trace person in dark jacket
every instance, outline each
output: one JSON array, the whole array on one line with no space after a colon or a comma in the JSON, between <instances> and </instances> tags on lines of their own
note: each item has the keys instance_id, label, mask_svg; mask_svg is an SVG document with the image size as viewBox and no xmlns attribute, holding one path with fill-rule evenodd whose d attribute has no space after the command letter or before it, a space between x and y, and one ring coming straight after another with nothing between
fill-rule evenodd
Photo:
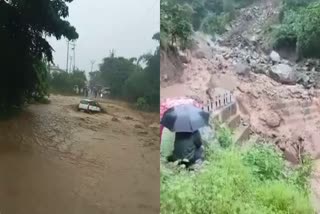
<instances>
[{"instance_id":1,"label":"person in dark jacket","mask_svg":"<svg viewBox=\"0 0 320 214\"><path fill-rule=\"evenodd\" d=\"M168 161L174 162L178 160L182 160L181 163L186 165L187 167L193 165L197 160L201 159L203 154L202 141L201 136L199 131L196 131L192 133L181 132L177 132L175 136L174 148L173 153L172 155L168 157ZM184 161L186 158L187 162Z\"/></svg>"}]
</instances>

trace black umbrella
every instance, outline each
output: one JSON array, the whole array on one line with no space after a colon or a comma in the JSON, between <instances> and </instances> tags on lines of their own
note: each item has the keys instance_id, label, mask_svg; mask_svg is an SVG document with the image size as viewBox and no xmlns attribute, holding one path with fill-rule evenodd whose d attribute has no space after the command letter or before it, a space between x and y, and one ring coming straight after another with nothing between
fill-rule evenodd
<instances>
[{"instance_id":1,"label":"black umbrella","mask_svg":"<svg viewBox=\"0 0 320 214\"><path fill-rule=\"evenodd\" d=\"M174 132L193 132L204 126L208 125L209 117L209 113L205 112L201 109L194 106L195 105L187 104L182 104L184 105L179 105L171 108L166 111L163 116L161 122L162 125L170 130Z\"/></svg>"}]
</instances>

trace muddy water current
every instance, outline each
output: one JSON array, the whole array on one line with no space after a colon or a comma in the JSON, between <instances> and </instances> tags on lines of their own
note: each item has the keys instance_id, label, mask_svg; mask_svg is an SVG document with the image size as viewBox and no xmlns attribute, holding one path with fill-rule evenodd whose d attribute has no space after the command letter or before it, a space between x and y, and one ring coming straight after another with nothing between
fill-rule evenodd
<instances>
[{"instance_id":1,"label":"muddy water current","mask_svg":"<svg viewBox=\"0 0 320 214\"><path fill-rule=\"evenodd\" d=\"M69 214L132 213L159 213L159 144L158 129L149 125L160 117L152 114L143 115L132 110L123 104L107 101L102 104L108 113L100 114L89 114L75 111L74 106L80 99L76 97L52 96L50 105L33 105L14 118L0 122L0 214L61 214L65 213Z\"/></svg>"}]
</instances>

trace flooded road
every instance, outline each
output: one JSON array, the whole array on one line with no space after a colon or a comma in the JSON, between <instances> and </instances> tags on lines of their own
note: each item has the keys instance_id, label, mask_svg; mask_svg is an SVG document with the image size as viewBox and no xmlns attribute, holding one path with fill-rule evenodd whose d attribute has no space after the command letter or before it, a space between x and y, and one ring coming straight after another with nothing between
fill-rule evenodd
<instances>
[{"instance_id":1,"label":"flooded road","mask_svg":"<svg viewBox=\"0 0 320 214\"><path fill-rule=\"evenodd\" d=\"M136 112L121 103L110 101L102 103L107 112L103 114L88 114L75 111L73 104L79 103L79 98L75 97L53 96L49 105L33 105L27 108L25 112L13 119L0 122L0 214L54 214L73 213L77 214L124 213L159 213L159 134L159 129L156 123L160 115L144 114Z\"/></svg>"}]
</instances>

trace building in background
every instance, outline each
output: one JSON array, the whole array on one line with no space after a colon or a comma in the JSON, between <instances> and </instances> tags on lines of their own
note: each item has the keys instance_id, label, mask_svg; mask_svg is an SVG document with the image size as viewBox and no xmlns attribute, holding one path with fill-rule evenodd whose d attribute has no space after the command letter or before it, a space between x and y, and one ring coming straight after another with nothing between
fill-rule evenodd
<instances>
[{"instance_id":1,"label":"building in background","mask_svg":"<svg viewBox=\"0 0 320 214\"><path fill-rule=\"evenodd\" d=\"M66 71L62 69L58 66L54 65L49 65L49 73L52 74L54 72L60 72L58 73L62 72L64 72Z\"/></svg>"}]
</instances>

